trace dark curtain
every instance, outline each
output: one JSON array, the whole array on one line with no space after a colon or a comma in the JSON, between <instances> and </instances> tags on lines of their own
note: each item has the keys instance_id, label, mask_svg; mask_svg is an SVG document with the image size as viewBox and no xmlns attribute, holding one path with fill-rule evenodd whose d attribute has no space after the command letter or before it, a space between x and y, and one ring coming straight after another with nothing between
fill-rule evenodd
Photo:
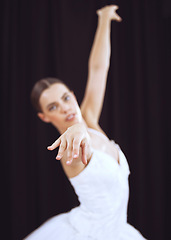
<instances>
[{"instance_id":1,"label":"dark curtain","mask_svg":"<svg viewBox=\"0 0 171 240\"><path fill-rule=\"evenodd\" d=\"M128 221L143 233L146 238L153 240L160 240L169 239L170 226L169 222L170 212L170 171L171 167L170 158L171 133L170 128L170 90L169 86L171 62L171 5L169 1L147 0L107 1L93 0L3 0L0 6L0 30L1 34L0 43L1 52L0 56L1 66L0 74L1 84L0 100L1 106L1 131L2 135L1 160L1 219L3 223L1 234L1 239L9 239L16 240L21 239L49 218L61 212L65 212L78 205L78 200L69 182L61 169L60 162L55 161L56 151L48 152L46 147L59 136L56 130L51 126L40 121L33 110L30 103L30 92L34 83L41 78L49 76L61 78L73 89L80 103L83 97L87 74L87 63L97 24L96 10L104 5L114 3L120 6L118 12L123 18L122 23L112 23L111 43L112 47L111 62L104 105L100 121L101 126L110 138L114 139L121 147L127 157L131 169L130 182L130 196L128 212Z\"/></svg>"}]
</instances>

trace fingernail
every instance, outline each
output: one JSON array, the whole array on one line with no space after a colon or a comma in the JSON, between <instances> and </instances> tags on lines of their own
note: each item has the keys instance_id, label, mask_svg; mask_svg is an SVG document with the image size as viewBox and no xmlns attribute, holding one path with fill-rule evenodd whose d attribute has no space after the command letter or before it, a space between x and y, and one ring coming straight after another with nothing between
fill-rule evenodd
<instances>
[{"instance_id":1,"label":"fingernail","mask_svg":"<svg viewBox=\"0 0 171 240\"><path fill-rule=\"evenodd\" d=\"M55 158L58 160L60 160L61 157L59 155Z\"/></svg>"},{"instance_id":2,"label":"fingernail","mask_svg":"<svg viewBox=\"0 0 171 240\"><path fill-rule=\"evenodd\" d=\"M67 161L66 163L68 166L71 162L72 161Z\"/></svg>"},{"instance_id":3,"label":"fingernail","mask_svg":"<svg viewBox=\"0 0 171 240\"><path fill-rule=\"evenodd\" d=\"M74 158L77 158L79 156L76 154L74 154Z\"/></svg>"}]
</instances>

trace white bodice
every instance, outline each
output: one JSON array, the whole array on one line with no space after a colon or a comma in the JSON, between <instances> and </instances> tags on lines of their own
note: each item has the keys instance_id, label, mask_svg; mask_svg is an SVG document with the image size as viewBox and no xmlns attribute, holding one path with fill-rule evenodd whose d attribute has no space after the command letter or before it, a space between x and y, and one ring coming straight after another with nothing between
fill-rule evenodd
<instances>
[{"instance_id":1,"label":"white bodice","mask_svg":"<svg viewBox=\"0 0 171 240\"><path fill-rule=\"evenodd\" d=\"M115 240L114 236L117 237L122 227L127 221L127 207L129 192L128 182L129 168L125 157L123 153L120 148L118 148L119 154L119 158L120 164L108 154L102 151L97 150L93 149L93 155L89 163L85 169L78 175L70 179L71 183L73 186L78 197L80 202L80 206L72 210L70 214L70 222L73 226L75 228L85 236L86 235L91 237L99 235L104 235L106 239L110 239L111 235ZM105 229L107 231L104 233Z\"/></svg>"}]
</instances>

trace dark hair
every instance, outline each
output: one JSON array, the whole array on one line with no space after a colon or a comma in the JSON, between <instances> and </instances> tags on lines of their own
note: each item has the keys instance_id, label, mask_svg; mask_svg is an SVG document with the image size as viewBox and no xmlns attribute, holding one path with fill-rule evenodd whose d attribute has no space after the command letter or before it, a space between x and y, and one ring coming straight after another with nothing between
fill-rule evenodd
<instances>
[{"instance_id":1,"label":"dark hair","mask_svg":"<svg viewBox=\"0 0 171 240\"><path fill-rule=\"evenodd\" d=\"M42 111L39 100L41 95L43 91L50 87L52 84L59 83L63 84L68 88L65 83L61 80L56 78L48 77L46 78L44 78L35 83L35 84L32 89L31 94L31 102L34 108L37 112L41 112Z\"/></svg>"}]
</instances>

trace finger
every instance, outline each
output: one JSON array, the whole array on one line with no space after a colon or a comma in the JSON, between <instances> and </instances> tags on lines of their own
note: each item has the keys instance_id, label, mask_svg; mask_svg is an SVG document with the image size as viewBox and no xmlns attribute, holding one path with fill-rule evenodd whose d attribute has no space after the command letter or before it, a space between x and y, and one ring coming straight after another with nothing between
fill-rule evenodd
<instances>
[{"instance_id":1,"label":"finger","mask_svg":"<svg viewBox=\"0 0 171 240\"><path fill-rule=\"evenodd\" d=\"M53 150L59 146L61 142L61 139L59 137L52 145L47 147L48 150Z\"/></svg>"},{"instance_id":2,"label":"finger","mask_svg":"<svg viewBox=\"0 0 171 240\"><path fill-rule=\"evenodd\" d=\"M115 15L115 20L119 22L123 21L122 20L122 19L116 12Z\"/></svg>"},{"instance_id":3,"label":"finger","mask_svg":"<svg viewBox=\"0 0 171 240\"><path fill-rule=\"evenodd\" d=\"M69 159L66 163L67 165L71 165L71 164L73 160L72 158L70 161Z\"/></svg>"},{"instance_id":4,"label":"finger","mask_svg":"<svg viewBox=\"0 0 171 240\"><path fill-rule=\"evenodd\" d=\"M116 11L118 8L119 10L119 6L117 5L113 5L113 9Z\"/></svg>"},{"instance_id":5,"label":"finger","mask_svg":"<svg viewBox=\"0 0 171 240\"><path fill-rule=\"evenodd\" d=\"M72 141L67 141L67 161L71 161L73 157L72 156Z\"/></svg>"},{"instance_id":6,"label":"finger","mask_svg":"<svg viewBox=\"0 0 171 240\"><path fill-rule=\"evenodd\" d=\"M56 157L57 160L60 160L63 156L66 149L66 141L61 141L60 147L59 148L58 153Z\"/></svg>"},{"instance_id":7,"label":"finger","mask_svg":"<svg viewBox=\"0 0 171 240\"><path fill-rule=\"evenodd\" d=\"M75 138L73 141L73 158L78 158L79 154L80 144L81 142L79 138Z\"/></svg>"},{"instance_id":8,"label":"finger","mask_svg":"<svg viewBox=\"0 0 171 240\"><path fill-rule=\"evenodd\" d=\"M82 147L82 160L83 164L85 164L86 166L87 162L87 142L84 140L83 140L81 145Z\"/></svg>"}]
</instances>

